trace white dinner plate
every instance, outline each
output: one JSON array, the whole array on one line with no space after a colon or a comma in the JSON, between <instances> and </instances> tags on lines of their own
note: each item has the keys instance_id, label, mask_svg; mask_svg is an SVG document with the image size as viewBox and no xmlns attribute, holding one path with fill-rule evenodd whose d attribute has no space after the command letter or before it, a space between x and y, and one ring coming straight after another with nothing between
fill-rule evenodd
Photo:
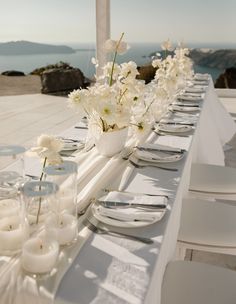
<instances>
[{"instance_id":1,"label":"white dinner plate","mask_svg":"<svg viewBox=\"0 0 236 304\"><path fill-rule=\"evenodd\" d=\"M166 211L166 209L159 211L150 211L156 216L154 216L152 221L125 221L117 220L114 218L107 217L100 214L99 211L99 204L97 203L93 203L91 206L91 210L94 217L102 223L117 227L129 228L133 228L147 226L159 221L162 219Z\"/></svg>"},{"instance_id":2,"label":"white dinner plate","mask_svg":"<svg viewBox=\"0 0 236 304\"><path fill-rule=\"evenodd\" d=\"M172 133L182 133L191 131L193 127L189 125L181 125L177 124L175 125L169 124L171 125L165 124L160 124L157 129L161 131Z\"/></svg>"}]
</instances>

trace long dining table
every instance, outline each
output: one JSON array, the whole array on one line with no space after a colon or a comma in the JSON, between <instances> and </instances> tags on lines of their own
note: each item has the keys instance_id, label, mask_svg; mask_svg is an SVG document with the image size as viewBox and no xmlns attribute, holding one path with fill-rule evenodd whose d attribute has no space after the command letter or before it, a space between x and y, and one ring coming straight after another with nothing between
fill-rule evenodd
<instances>
[{"instance_id":1,"label":"long dining table","mask_svg":"<svg viewBox=\"0 0 236 304\"><path fill-rule=\"evenodd\" d=\"M95 147L86 152L76 152L67 158L78 163L78 175L77 179L78 187L78 209L81 215L79 219L79 230L77 242L70 248L62 248L63 258L59 261L57 266L60 270L50 278L39 278L23 275L18 258L8 260L8 267L4 268L4 279L1 275L0 286L0 303L52 303L69 303L73 304L100 303L149 303L161 304L161 285L167 263L174 258L181 216L182 199L187 195L191 171L191 164L196 163L202 163L224 165L224 152L223 147L232 137L235 133L236 129L235 123L218 99L211 78L198 111L192 113L194 121L194 127L184 137L174 133L165 136L161 136L152 131L146 139L146 142L165 145L186 150L184 157L177 162L167 164L166 167L178 169L178 171L168 171L153 167L137 168L122 158L125 156L121 153L110 158L100 156ZM105 194L107 190L117 190L126 176L125 185L122 190L128 193L147 193L153 195L168 195L167 207L164 216L158 221L144 225L137 224L131 227L113 227L108 224L101 223L96 219L92 218L92 211L89 205L92 199ZM94 233L84 225L84 218L90 216L96 225L104 226L117 231L153 239L153 244L148 244L115 235ZM75 139L83 139L88 131L80 124L65 131L59 135ZM26 173L37 176L39 168L30 158L26 163ZM176 117L177 113L173 111L168 118Z\"/></svg>"}]
</instances>

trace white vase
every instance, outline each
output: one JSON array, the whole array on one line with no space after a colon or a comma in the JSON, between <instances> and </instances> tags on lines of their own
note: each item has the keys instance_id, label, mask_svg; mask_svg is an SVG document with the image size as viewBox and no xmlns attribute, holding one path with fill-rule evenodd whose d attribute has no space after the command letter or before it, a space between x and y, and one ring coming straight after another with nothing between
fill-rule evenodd
<instances>
[{"instance_id":1,"label":"white vase","mask_svg":"<svg viewBox=\"0 0 236 304\"><path fill-rule=\"evenodd\" d=\"M101 133L99 137L95 139L95 144L99 153L105 156L110 157L118 153L123 149L125 145L128 132L128 127L122 129L109 132L105 132Z\"/></svg>"}]
</instances>

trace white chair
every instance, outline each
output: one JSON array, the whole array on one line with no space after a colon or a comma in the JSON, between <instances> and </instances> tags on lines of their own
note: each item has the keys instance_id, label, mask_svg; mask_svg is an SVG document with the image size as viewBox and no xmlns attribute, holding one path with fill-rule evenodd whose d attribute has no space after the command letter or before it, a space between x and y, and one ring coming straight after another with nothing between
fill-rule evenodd
<instances>
[{"instance_id":1,"label":"white chair","mask_svg":"<svg viewBox=\"0 0 236 304\"><path fill-rule=\"evenodd\" d=\"M191 170L190 184L189 186L190 196L193 196L205 198L211 198L232 200L236 200L236 170L235 168L204 164L193 164Z\"/></svg>"},{"instance_id":2,"label":"white chair","mask_svg":"<svg viewBox=\"0 0 236 304\"><path fill-rule=\"evenodd\" d=\"M168 263L163 279L161 299L161 304L236 304L236 272L231 270L202 263L182 261L176 261Z\"/></svg>"},{"instance_id":3,"label":"white chair","mask_svg":"<svg viewBox=\"0 0 236 304\"><path fill-rule=\"evenodd\" d=\"M205 200L194 198L183 200L181 218L177 247L176 256L177 259L184 259L185 255L187 249L193 249L219 253L232 254L236 255L236 206L215 202L203 201Z\"/></svg>"}]
</instances>

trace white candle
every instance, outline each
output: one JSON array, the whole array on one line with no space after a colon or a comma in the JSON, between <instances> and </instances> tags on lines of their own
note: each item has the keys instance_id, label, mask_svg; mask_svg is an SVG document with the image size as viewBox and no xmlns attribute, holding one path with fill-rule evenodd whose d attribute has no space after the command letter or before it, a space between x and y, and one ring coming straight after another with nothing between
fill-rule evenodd
<instances>
[{"instance_id":1,"label":"white candle","mask_svg":"<svg viewBox=\"0 0 236 304\"><path fill-rule=\"evenodd\" d=\"M68 244L75 240L77 236L77 229L78 231L77 225L77 221L76 217L70 214L66 213L63 213L58 216L54 215L53 215L47 218L45 222L46 227L46 231L55 238L56 238L60 245L63 245Z\"/></svg>"},{"instance_id":2,"label":"white candle","mask_svg":"<svg viewBox=\"0 0 236 304\"><path fill-rule=\"evenodd\" d=\"M75 195L71 189L67 188L60 190L58 194L60 207L59 208L60 212L61 211L65 210L71 213L73 213L75 209L75 205L74 201Z\"/></svg>"},{"instance_id":3,"label":"white candle","mask_svg":"<svg viewBox=\"0 0 236 304\"><path fill-rule=\"evenodd\" d=\"M27 238L29 233L27 224L22 225L20 218L18 215L14 215L16 216L10 216L3 219L0 219L0 250L1 254L8 255L12 254L16 252L21 249L23 243Z\"/></svg>"},{"instance_id":4,"label":"white candle","mask_svg":"<svg viewBox=\"0 0 236 304\"><path fill-rule=\"evenodd\" d=\"M56 263L58 257L59 251L59 247L58 242L50 240L38 238L32 238L27 241L24 245L22 251L22 255L21 259L23 268L27 271L32 273L39 274L50 272L53 268Z\"/></svg>"},{"instance_id":5,"label":"white candle","mask_svg":"<svg viewBox=\"0 0 236 304\"><path fill-rule=\"evenodd\" d=\"M0 201L0 218L4 218L5 217L14 215L18 214L20 208L20 204L18 200L14 199L3 199L1 200Z\"/></svg>"}]
</instances>

